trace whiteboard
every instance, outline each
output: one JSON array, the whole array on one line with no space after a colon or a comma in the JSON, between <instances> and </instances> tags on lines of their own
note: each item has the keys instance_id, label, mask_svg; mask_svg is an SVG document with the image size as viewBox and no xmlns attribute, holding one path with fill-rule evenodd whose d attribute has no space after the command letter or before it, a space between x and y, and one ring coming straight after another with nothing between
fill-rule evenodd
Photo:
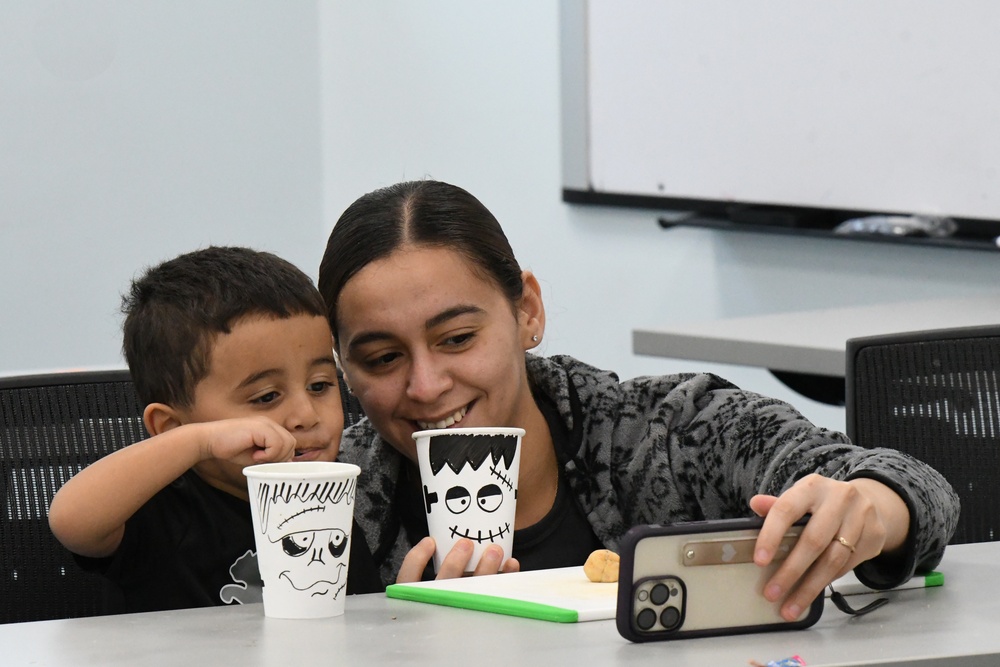
<instances>
[{"instance_id":1,"label":"whiteboard","mask_svg":"<svg viewBox=\"0 0 1000 667\"><path fill-rule=\"evenodd\" d=\"M1000 3L989 0L822 0L588 0L585 15L586 101L585 128L587 188L599 193L1000 219Z\"/></svg>"}]
</instances>

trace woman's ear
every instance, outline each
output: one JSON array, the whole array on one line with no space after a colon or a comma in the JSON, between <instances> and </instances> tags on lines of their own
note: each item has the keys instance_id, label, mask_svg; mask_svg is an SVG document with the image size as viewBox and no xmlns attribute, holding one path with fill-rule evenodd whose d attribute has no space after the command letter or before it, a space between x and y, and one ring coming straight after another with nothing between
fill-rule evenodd
<instances>
[{"instance_id":1,"label":"woman's ear","mask_svg":"<svg viewBox=\"0 0 1000 667\"><path fill-rule=\"evenodd\" d=\"M545 314L540 285L534 274L529 271L522 271L522 277L523 291L521 301L519 305L519 322L523 348L527 350L537 347L543 337L545 325Z\"/></svg>"},{"instance_id":2,"label":"woman's ear","mask_svg":"<svg viewBox=\"0 0 1000 667\"><path fill-rule=\"evenodd\" d=\"M178 411L168 405L161 403L151 403L144 408L143 417L143 422L148 433L152 436L158 435L166 431L181 425L185 423Z\"/></svg>"}]
</instances>

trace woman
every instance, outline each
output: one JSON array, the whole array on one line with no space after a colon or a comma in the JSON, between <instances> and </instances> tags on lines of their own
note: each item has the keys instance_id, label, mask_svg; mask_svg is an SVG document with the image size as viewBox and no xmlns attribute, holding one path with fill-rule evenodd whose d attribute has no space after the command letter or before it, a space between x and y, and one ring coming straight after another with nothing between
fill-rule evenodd
<instances>
[{"instance_id":1,"label":"woman","mask_svg":"<svg viewBox=\"0 0 1000 667\"><path fill-rule=\"evenodd\" d=\"M899 452L853 447L843 435L814 426L787 404L741 390L716 376L698 373L626 380L566 356L543 358L528 353L544 336L545 314L537 278L520 268L502 230L492 214L468 192L447 183L423 181L399 184L364 195L346 210L332 231L318 277L345 377L370 419L345 434L340 456L360 465L369 477L358 500L357 517L386 576L405 582L418 579L433 554L434 542L426 536L412 432L449 425L524 427L513 560L501 565L497 552L485 554L476 572L580 565L595 547L615 548L628 527L638 524L760 515L766 518L756 546L755 562L768 564L788 526L806 514L812 515L800 541L764 589L768 600L784 598L782 615L795 619L831 580L853 569L869 586L890 587L938 563L957 522L958 500L941 475ZM472 546L460 543L448 555L437 576L458 576L468 561Z\"/></svg>"}]
</instances>

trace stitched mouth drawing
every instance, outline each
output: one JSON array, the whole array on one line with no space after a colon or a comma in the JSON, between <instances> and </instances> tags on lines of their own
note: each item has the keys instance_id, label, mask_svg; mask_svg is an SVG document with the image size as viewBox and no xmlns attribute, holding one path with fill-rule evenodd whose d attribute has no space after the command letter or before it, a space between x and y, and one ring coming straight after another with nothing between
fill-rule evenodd
<instances>
[{"instance_id":1,"label":"stitched mouth drawing","mask_svg":"<svg viewBox=\"0 0 1000 667\"><path fill-rule=\"evenodd\" d=\"M504 526L497 528L495 533L491 528L485 536L482 530L477 530L475 536L471 530L463 529L456 525L449 528L452 538L467 538L481 544L485 542L495 542L499 540L510 531L510 524L505 522Z\"/></svg>"}]
</instances>

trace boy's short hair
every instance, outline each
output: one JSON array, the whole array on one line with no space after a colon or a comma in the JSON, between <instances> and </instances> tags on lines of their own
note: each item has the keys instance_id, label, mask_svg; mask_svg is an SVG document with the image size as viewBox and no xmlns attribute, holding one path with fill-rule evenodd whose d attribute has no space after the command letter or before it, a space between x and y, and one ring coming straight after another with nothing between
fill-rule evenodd
<instances>
[{"instance_id":1,"label":"boy's short hair","mask_svg":"<svg viewBox=\"0 0 1000 667\"><path fill-rule=\"evenodd\" d=\"M157 402L177 407L191 407L195 387L209 372L211 348L217 335L229 332L236 321L248 316L268 316L281 319L303 314L327 317L323 299L310 278L295 266L271 253L240 247L210 247L184 254L153 267L132 282L130 291L122 296L123 328L123 351L140 399L146 404Z\"/></svg>"}]
</instances>

